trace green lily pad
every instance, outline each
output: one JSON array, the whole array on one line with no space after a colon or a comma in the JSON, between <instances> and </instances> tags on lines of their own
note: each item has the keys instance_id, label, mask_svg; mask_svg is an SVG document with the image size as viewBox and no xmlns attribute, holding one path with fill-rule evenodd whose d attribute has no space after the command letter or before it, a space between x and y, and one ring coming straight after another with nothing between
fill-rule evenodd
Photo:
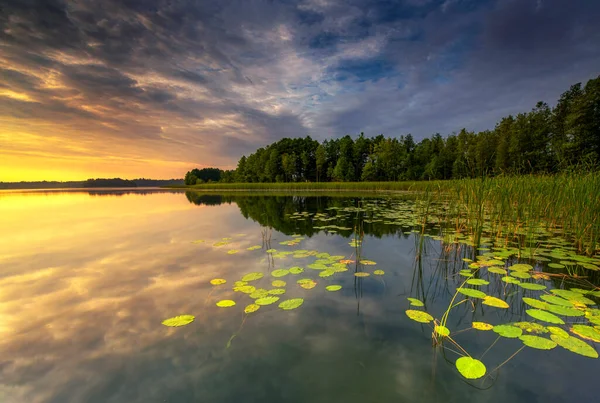
<instances>
[{"instance_id":1,"label":"green lily pad","mask_svg":"<svg viewBox=\"0 0 600 403\"><path fill-rule=\"evenodd\" d=\"M569 307L558 305L556 305L548 304L546 308L545 309L555 314L564 316L568 316L577 317L584 316L585 312L584 311Z\"/></svg>"},{"instance_id":2,"label":"green lily pad","mask_svg":"<svg viewBox=\"0 0 600 403\"><path fill-rule=\"evenodd\" d=\"M515 264L509 267L509 269L513 271L527 272L533 269L533 266L532 266L528 264Z\"/></svg>"},{"instance_id":3,"label":"green lily pad","mask_svg":"<svg viewBox=\"0 0 600 403\"><path fill-rule=\"evenodd\" d=\"M495 297L489 296L485 296L484 299L483 304L494 307L501 308L505 308L503 309L509 308L509 304L505 302L505 301Z\"/></svg>"},{"instance_id":4,"label":"green lily pad","mask_svg":"<svg viewBox=\"0 0 600 403\"><path fill-rule=\"evenodd\" d=\"M281 302L278 307L284 310L290 310L295 309L299 307L303 304L304 300L305 299L299 298L293 298L295 299L291 299Z\"/></svg>"},{"instance_id":5,"label":"green lily pad","mask_svg":"<svg viewBox=\"0 0 600 403\"><path fill-rule=\"evenodd\" d=\"M343 287L340 285L330 285L325 287L325 288L327 291L331 291L331 292L340 290Z\"/></svg>"},{"instance_id":6,"label":"green lily pad","mask_svg":"<svg viewBox=\"0 0 600 403\"><path fill-rule=\"evenodd\" d=\"M285 269L278 269L271 272L271 275L274 277L282 277L287 275L290 273L289 270Z\"/></svg>"},{"instance_id":7,"label":"green lily pad","mask_svg":"<svg viewBox=\"0 0 600 403\"><path fill-rule=\"evenodd\" d=\"M297 281L297 283L303 288L307 289L311 289L315 287L317 284L314 280L310 279L302 279Z\"/></svg>"},{"instance_id":8,"label":"green lily pad","mask_svg":"<svg viewBox=\"0 0 600 403\"><path fill-rule=\"evenodd\" d=\"M548 263L548 267L558 269L564 268L565 266L565 265L558 263Z\"/></svg>"},{"instance_id":9,"label":"green lily pad","mask_svg":"<svg viewBox=\"0 0 600 403\"><path fill-rule=\"evenodd\" d=\"M264 276L263 273L257 272L251 272L253 273L249 273L243 276L241 280L246 282L253 281L260 279Z\"/></svg>"},{"instance_id":10,"label":"green lily pad","mask_svg":"<svg viewBox=\"0 0 600 403\"><path fill-rule=\"evenodd\" d=\"M258 288L260 289L257 289L253 292L249 294L250 298L252 298L254 299L266 297L268 294L268 290L262 288Z\"/></svg>"},{"instance_id":11,"label":"green lily pad","mask_svg":"<svg viewBox=\"0 0 600 403\"><path fill-rule=\"evenodd\" d=\"M563 329L559 327L552 326L548 326L547 328L550 333L559 337L566 338L568 338L570 335Z\"/></svg>"},{"instance_id":12,"label":"green lily pad","mask_svg":"<svg viewBox=\"0 0 600 403\"><path fill-rule=\"evenodd\" d=\"M240 251L233 249L229 250L226 252L231 255L232 254L236 254Z\"/></svg>"},{"instance_id":13,"label":"green lily pad","mask_svg":"<svg viewBox=\"0 0 600 403\"><path fill-rule=\"evenodd\" d=\"M360 263L364 265L376 265L376 262L375 262L371 260L362 259L364 260L360 260Z\"/></svg>"},{"instance_id":14,"label":"green lily pad","mask_svg":"<svg viewBox=\"0 0 600 403\"><path fill-rule=\"evenodd\" d=\"M574 291L561 289L553 289L549 291L554 294L569 300L581 303L587 305L595 305L594 301L591 300Z\"/></svg>"},{"instance_id":15,"label":"green lily pad","mask_svg":"<svg viewBox=\"0 0 600 403\"><path fill-rule=\"evenodd\" d=\"M477 330L488 331L493 329L494 327L493 325L483 322L472 322L472 327Z\"/></svg>"},{"instance_id":16,"label":"green lily pad","mask_svg":"<svg viewBox=\"0 0 600 403\"><path fill-rule=\"evenodd\" d=\"M483 292L478 290L467 288L462 288L458 290L457 291L467 296L475 298L485 298L487 295Z\"/></svg>"},{"instance_id":17,"label":"green lily pad","mask_svg":"<svg viewBox=\"0 0 600 403\"><path fill-rule=\"evenodd\" d=\"M239 280L234 282L234 287L240 287L248 284L248 283L244 281L239 281Z\"/></svg>"},{"instance_id":18,"label":"green lily pad","mask_svg":"<svg viewBox=\"0 0 600 403\"><path fill-rule=\"evenodd\" d=\"M434 332L439 335L443 337L446 337L450 335L450 331L447 327L439 325L436 325L434 328Z\"/></svg>"},{"instance_id":19,"label":"green lily pad","mask_svg":"<svg viewBox=\"0 0 600 403\"><path fill-rule=\"evenodd\" d=\"M545 285L533 283L528 283L522 282L518 285L522 288L530 290L543 290L547 288Z\"/></svg>"},{"instance_id":20,"label":"green lily pad","mask_svg":"<svg viewBox=\"0 0 600 403\"><path fill-rule=\"evenodd\" d=\"M490 282L482 279L469 279L468 281L467 279L467 284L478 286L486 285L490 284L488 283Z\"/></svg>"},{"instance_id":21,"label":"green lily pad","mask_svg":"<svg viewBox=\"0 0 600 403\"><path fill-rule=\"evenodd\" d=\"M522 297L522 301L528 305L538 309L545 309L548 305L547 303L540 301L539 300L527 297Z\"/></svg>"},{"instance_id":22,"label":"green lily pad","mask_svg":"<svg viewBox=\"0 0 600 403\"><path fill-rule=\"evenodd\" d=\"M511 273L510 271L510 276L513 277L523 279L527 279L531 278L531 275L525 272L517 271L512 271Z\"/></svg>"},{"instance_id":23,"label":"green lily pad","mask_svg":"<svg viewBox=\"0 0 600 403\"><path fill-rule=\"evenodd\" d=\"M233 290L234 291L240 292L244 293L249 294L253 293L256 289L254 286L248 285L244 285L242 286L234 287Z\"/></svg>"},{"instance_id":24,"label":"green lily pad","mask_svg":"<svg viewBox=\"0 0 600 403\"><path fill-rule=\"evenodd\" d=\"M323 270L319 273L319 277L324 277L322 278L333 276L331 275L335 274L335 270L333 269L325 269L327 270Z\"/></svg>"},{"instance_id":25,"label":"green lily pad","mask_svg":"<svg viewBox=\"0 0 600 403\"><path fill-rule=\"evenodd\" d=\"M246 306L244 310L245 313L249 313L256 312L260 307L260 305L256 304L251 304L247 306Z\"/></svg>"},{"instance_id":26,"label":"green lily pad","mask_svg":"<svg viewBox=\"0 0 600 403\"><path fill-rule=\"evenodd\" d=\"M512 284L520 284L520 281L514 278L509 276L504 276L506 277L502 277L501 280L507 283Z\"/></svg>"},{"instance_id":27,"label":"green lily pad","mask_svg":"<svg viewBox=\"0 0 600 403\"><path fill-rule=\"evenodd\" d=\"M273 287L284 287L286 286L286 282L282 280L275 280L271 283Z\"/></svg>"},{"instance_id":28,"label":"green lily pad","mask_svg":"<svg viewBox=\"0 0 600 403\"><path fill-rule=\"evenodd\" d=\"M516 322L512 324L513 326L521 328L525 332L537 334L548 333L548 331L545 326L541 325L541 324L533 322Z\"/></svg>"},{"instance_id":29,"label":"green lily pad","mask_svg":"<svg viewBox=\"0 0 600 403\"><path fill-rule=\"evenodd\" d=\"M231 300L221 300L216 303L217 306L220 307L226 308L227 307L231 307L236 305L235 301Z\"/></svg>"},{"instance_id":30,"label":"green lily pad","mask_svg":"<svg viewBox=\"0 0 600 403\"><path fill-rule=\"evenodd\" d=\"M195 317L192 315L179 315L181 316L176 316L165 320L161 323L164 325L170 327L178 327L186 325L194 321Z\"/></svg>"},{"instance_id":31,"label":"green lily pad","mask_svg":"<svg viewBox=\"0 0 600 403\"><path fill-rule=\"evenodd\" d=\"M265 305L270 305L278 301L280 298L276 296L267 296L255 300L255 303L258 305L264 306Z\"/></svg>"},{"instance_id":32,"label":"green lily pad","mask_svg":"<svg viewBox=\"0 0 600 403\"><path fill-rule=\"evenodd\" d=\"M493 331L499 335L506 338L517 338L522 335L522 329L519 329L521 328L510 325L498 325L494 326Z\"/></svg>"},{"instance_id":33,"label":"green lily pad","mask_svg":"<svg viewBox=\"0 0 600 403\"><path fill-rule=\"evenodd\" d=\"M593 347L581 340L571 336L565 338L554 334L552 334L550 338L560 346L574 353L584 356L592 358L598 358L598 353Z\"/></svg>"},{"instance_id":34,"label":"green lily pad","mask_svg":"<svg viewBox=\"0 0 600 403\"><path fill-rule=\"evenodd\" d=\"M545 350L549 350L556 347L556 342L543 337L536 336L530 335L523 335L519 337L523 342L523 344L529 347L537 349Z\"/></svg>"},{"instance_id":35,"label":"green lily pad","mask_svg":"<svg viewBox=\"0 0 600 403\"><path fill-rule=\"evenodd\" d=\"M573 333L585 339L600 343L600 331L593 327L585 325L576 324L572 326L573 327L569 330Z\"/></svg>"},{"instance_id":36,"label":"green lily pad","mask_svg":"<svg viewBox=\"0 0 600 403\"><path fill-rule=\"evenodd\" d=\"M564 324L564 321L555 315L551 313L538 309L529 309L525 312L536 319L550 323L557 324Z\"/></svg>"},{"instance_id":37,"label":"green lily pad","mask_svg":"<svg viewBox=\"0 0 600 403\"><path fill-rule=\"evenodd\" d=\"M408 296L407 300L410 301L410 305L415 306L424 306L424 303L418 299L409 297Z\"/></svg>"},{"instance_id":38,"label":"green lily pad","mask_svg":"<svg viewBox=\"0 0 600 403\"><path fill-rule=\"evenodd\" d=\"M504 269L500 267L494 266L490 267L488 267L487 270L489 272L497 274L506 275L507 273L508 272Z\"/></svg>"},{"instance_id":39,"label":"green lily pad","mask_svg":"<svg viewBox=\"0 0 600 403\"><path fill-rule=\"evenodd\" d=\"M476 359L469 357L460 357L455 364L457 369L465 378L470 379L477 379L482 377L486 372L486 368L484 364L480 361Z\"/></svg>"},{"instance_id":40,"label":"green lily pad","mask_svg":"<svg viewBox=\"0 0 600 403\"><path fill-rule=\"evenodd\" d=\"M268 293L270 295L281 295L285 293L286 291L285 289L281 288L277 288L275 289L269 290Z\"/></svg>"},{"instance_id":41,"label":"green lily pad","mask_svg":"<svg viewBox=\"0 0 600 403\"><path fill-rule=\"evenodd\" d=\"M301 267L297 267L297 266L289 269L289 272L292 274L299 274L303 272L305 270Z\"/></svg>"},{"instance_id":42,"label":"green lily pad","mask_svg":"<svg viewBox=\"0 0 600 403\"><path fill-rule=\"evenodd\" d=\"M418 322L423 323L427 323L432 322L434 318L429 314L427 312L416 310L406 310L406 315L411 319Z\"/></svg>"},{"instance_id":43,"label":"green lily pad","mask_svg":"<svg viewBox=\"0 0 600 403\"><path fill-rule=\"evenodd\" d=\"M464 270L460 270L459 273L462 276L466 277L470 277L474 274L473 273L471 270L467 269L462 269Z\"/></svg>"}]
</instances>

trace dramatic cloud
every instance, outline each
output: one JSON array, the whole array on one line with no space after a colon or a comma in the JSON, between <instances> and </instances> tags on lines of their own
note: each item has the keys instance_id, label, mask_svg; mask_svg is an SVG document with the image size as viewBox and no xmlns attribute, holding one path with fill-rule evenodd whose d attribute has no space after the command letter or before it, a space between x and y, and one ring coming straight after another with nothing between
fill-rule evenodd
<instances>
[{"instance_id":1,"label":"dramatic cloud","mask_svg":"<svg viewBox=\"0 0 600 403\"><path fill-rule=\"evenodd\" d=\"M463 128L481 130L490 128L504 115L529 110L539 99L552 103L572 84L598 76L600 32L596 27L600 14L598 2L569 2L558 0L307 0L296 2L281 0L107 0L92 2L49 0L7 0L0 9L0 180L78 178L91 176L156 177L181 177L191 166L233 167L241 154L248 153L279 138L310 135L318 140L356 133L396 135L412 133L417 140L437 132L445 135Z\"/></svg>"}]
</instances>

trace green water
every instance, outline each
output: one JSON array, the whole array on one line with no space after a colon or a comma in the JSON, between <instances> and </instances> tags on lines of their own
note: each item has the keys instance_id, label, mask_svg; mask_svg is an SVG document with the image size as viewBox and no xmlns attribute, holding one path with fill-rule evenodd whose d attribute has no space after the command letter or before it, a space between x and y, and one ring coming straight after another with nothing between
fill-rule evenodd
<instances>
[{"instance_id":1,"label":"green water","mask_svg":"<svg viewBox=\"0 0 600 403\"><path fill-rule=\"evenodd\" d=\"M560 276L567 268L548 268L547 263L573 260L567 238L559 239L544 233L541 260L505 256L503 268L519 262L533 265L530 274L544 272L550 277L518 280L547 286L547 290L530 290L499 280L503 277L479 268L473 277L487 279L488 285L471 287L508 302L509 309L489 307L474 297L452 309L447 324L455 341L472 356L485 362L487 375L477 380L465 380L456 369L457 347L447 341L432 347L432 324L421 324L408 319L406 309L423 309L439 320L458 288L468 278L459 274L476 255L503 248L492 243L474 251L467 238L461 243L441 243L438 224L428 224L422 241L413 201L386 197L224 196L177 192L35 192L0 192L0 401L9 403L70 402L233 402L317 402L595 402L600 360L578 355L559 346L547 351L524 347L520 339L498 338L495 332L470 329L474 320L496 325L525 321L551 325L529 317L523 297L537 298L553 289L581 288L591 292L600 282L596 271L580 267L597 265L594 259L572 266L580 280ZM250 285L271 290L274 279L287 282L279 301L246 315L243 308L254 301L249 295L231 290L235 282L251 271L264 274ZM347 270L320 278L320 270L310 269L318 252L345 257ZM182 314L195 315L194 322L174 329L161 324L165 319ZM300 266L305 272L276 278L271 275L274 270ZM278 308L280 301L303 298L301 307L289 311ZM562 317L566 331L573 324L590 324L585 317ZM297 285L298 279L312 279L318 284L310 290ZM425 301L425 308L410 307L407 296ZM219 300L234 300L236 305L225 309L215 306ZM210 279L225 278L226 284L213 286ZM342 285L340 291L328 292L326 285ZM595 304L600 301L595 294L585 294ZM297 249L310 256L293 257ZM371 274L367 277L355 277L357 271ZM598 349L592 340L584 340L591 348ZM291 246L280 243L296 239ZM376 265L360 264L369 259Z\"/></svg>"}]
</instances>

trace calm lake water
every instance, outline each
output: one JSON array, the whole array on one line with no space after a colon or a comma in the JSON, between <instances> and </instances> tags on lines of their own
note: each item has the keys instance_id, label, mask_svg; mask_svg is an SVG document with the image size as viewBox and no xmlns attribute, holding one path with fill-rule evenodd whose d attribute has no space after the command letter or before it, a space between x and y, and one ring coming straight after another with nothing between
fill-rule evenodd
<instances>
[{"instance_id":1,"label":"calm lake water","mask_svg":"<svg viewBox=\"0 0 600 403\"><path fill-rule=\"evenodd\" d=\"M356 263L348 264L348 271L321 278L318 271L306 268L316 257L272 256L282 251L316 251L355 260L357 250L350 245L356 214L352 209L364 203L389 205L389 198L274 196L224 196L162 191L130 192L0 192L0 403L92 403L171 402L249 403L520 402L597 402L600 360L576 355L560 347L547 351L525 348L496 371L491 371L524 346L520 339L498 339L494 332L471 329L453 336L474 358L482 355L490 376L472 382L460 376L454 364L459 355L448 349L432 346L432 325L416 323L407 317L408 297L421 298L432 315L440 319L462 278L457 275L470 248L444 255L440 241L427 237L421 259L417 260L418 236L405 227L375 221L365 225L360 258L375 261L376 266L358 265L372 276L355 278ZM247 294L232 291L233 283L247 273L260 272L265 276L251 284L271 290L272 270L300 265L305 273L281 277L287 284L281 299L305 298L299 309L285 311L273 303L245 316L243 310L252 300ZM447 325L453 332L469 328L472 320L496 324L528 320L523 302L512 303L509 309L486 308L478 302L462 304L453 309ZM480 289L507 299L541 293L516 287L507 290L503 282L494 282ZM297 212L341 214L342 219L321 222L289 215ZM161 321L182 314L195 315L195 321L183 327L165 327ZM295 283L300 278L315 279L317 286L306 290ZM225 299L236 300L236 307L218 308L215 302ZM295 245L281 245L295 234L304 238ZM341 284L338 292L326 292L325 285ZM219 287L209 284L216 277L228 281ZM386 272L381 276L372 275L377 268ZM340 228L317 228L332 224Z\"/></svg>"}]
</instances>

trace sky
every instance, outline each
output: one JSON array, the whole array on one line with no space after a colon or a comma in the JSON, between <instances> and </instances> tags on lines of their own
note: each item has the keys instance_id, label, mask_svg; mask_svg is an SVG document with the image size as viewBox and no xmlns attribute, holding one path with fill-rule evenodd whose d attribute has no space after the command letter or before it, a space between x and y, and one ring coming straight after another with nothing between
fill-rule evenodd
<instances>
[{"instance_id":1,"label":"sky","mask_svg":"<svg viewBox=\"0 0 600 403\"><path fill-rule=\"evenodd\" d=\"M319 140L359 134L396 136L411 133L417 141L438 132L444 136L465 128L476 131L491 129L501 117L531 110L540 99L552 105L569 86L600 75L600 1L593 0L190 0L3 0L0 6L0 181L39 180L82 180L90 177L157 178L180 178L193 167L234 168L241 157L284 137L310 136Z\"/></svg>"}]
</instances>

